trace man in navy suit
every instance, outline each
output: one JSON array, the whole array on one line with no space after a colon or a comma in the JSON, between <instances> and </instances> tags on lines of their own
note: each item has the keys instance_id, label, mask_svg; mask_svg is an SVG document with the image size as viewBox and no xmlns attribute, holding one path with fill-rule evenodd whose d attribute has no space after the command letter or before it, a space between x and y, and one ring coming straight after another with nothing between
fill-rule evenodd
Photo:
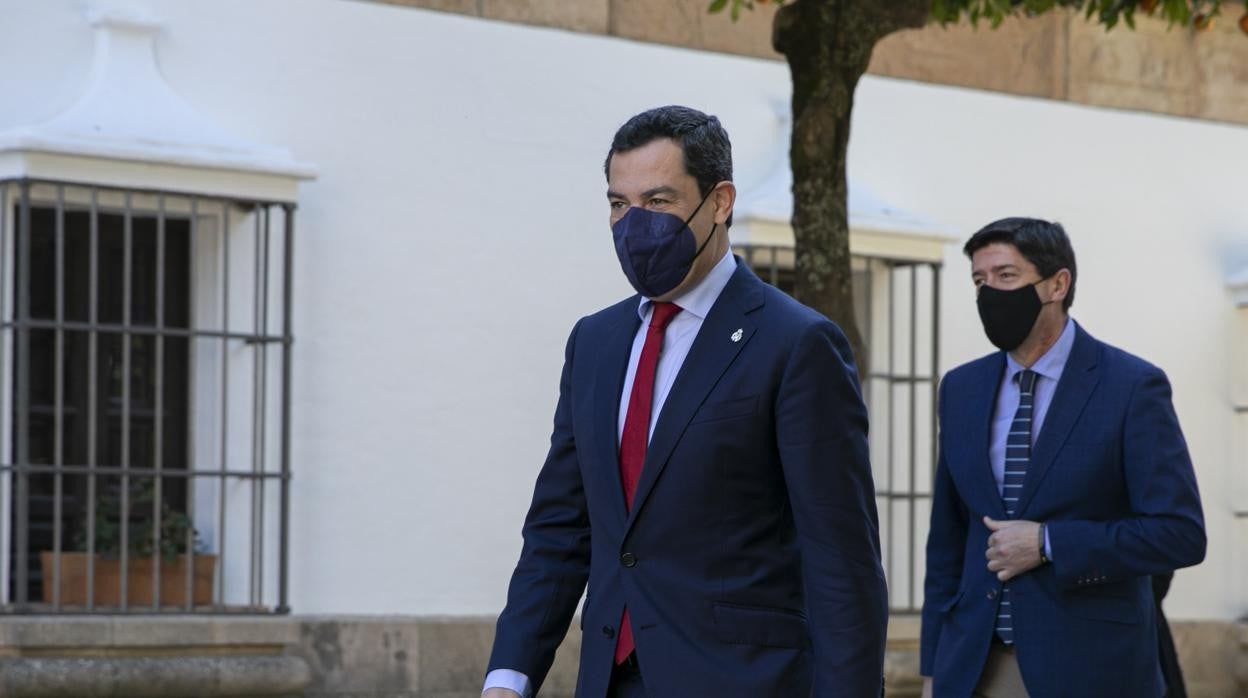
<instances>
[{"instance_id":1,"label":"man in navy suit","mask_svg":"<svg viewBox=\"0 0 1248 698\"><path fill-rule=\"evenodd\" d=\"M579 320L568 339L549 454L537 480L523 532L524 544L498 624L486 682L486 696L534 695L539 689L585 589L578 697L853 697L880 695L887 612L864 408L849 343L833 323L760 280L730 252L727 231L735 198L728 136L716 118L685 107L664 107L633 116L616 134L606 162L611 227L622 270L639 294Z\"/></svg>"},{"instance_id":2,"label":"man in navy suit","mask_svg":"<svg viewBox=\"0 0 1248 698\"><path fill-rule=\"evenodd\" d=\"M1036 219L1012 218L991 223L965 244L978 294L978 308L987 336L1001 351L954 369L942 381L939 405L941 428L928 546L921 647L924 694L938 697L1105 697L1158 698L1164 694L1150 576L1201 562L1206 546L1202 510L1189 454L1172 405L1170 384L1161 369L1093 338L1068 316L1076 285L1075 255L1062 226Z\"/></svg>"}]
</instances>

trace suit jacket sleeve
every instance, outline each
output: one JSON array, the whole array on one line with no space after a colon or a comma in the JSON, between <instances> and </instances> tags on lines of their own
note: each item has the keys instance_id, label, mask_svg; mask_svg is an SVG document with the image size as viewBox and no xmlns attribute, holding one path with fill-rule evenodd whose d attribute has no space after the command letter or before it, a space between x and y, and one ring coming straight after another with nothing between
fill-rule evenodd
<instances>
[{"instance_id":1,"label":"suit jacket sleeve","mask_svg":"<svg viewBox=\"0 0 1248 698\"><path fill-rule=\"evenodd\" d=\"M1047 523L1052 548L1054 571L1060 584L1066 587L1109 582L1127 577L1162 573L1199 563L1204 558L1206 545L1202 510L1191 460L1172 405L1170 384L1162 370L1149 367L1138 381L1130 398L1123 426L1122 461L1131 515L1111 520L1057 520Z\"/></svg>"},{"instance_id":2,"label":"suit jacket sleeve","mask_svg":"<svg viewBox=\"0 0 1248 698\"><path fill-rule=\"evenodd\" d=\"M573 431L573 413L571 379L578 324L568 340L549 453L537 479L532 502L523 529L523 545L521 555L510 582L506 607L498 619L489 669L511 669L527 675L536 694L552 664L557 649L564 638L588 579L590 551L590 526Z\"/></svg>"},{"instance_id":3,"label":"suit jacket sleeve","mask_svg":"<svg viewBox=\"0 0 1248 698\"><path fill-rule=\"evenodd\" d=\"M825 698L842 696L856 698L880 694L888 612L886 585L881 567L874 487L868 453L867 419L850 346L838 327L825 320L806 329L789 358L779 389L776 412L778 446L800 546L807 618L811 636L815 673L814 695Z\"/></svg>"},{"instance_id":4,"label":"suit jacket sleeve","mask_svg":"<svg viewBox=\"0 0 1248 698\"><path fill-rule=\"evenodd\" d=\"M936 651L946 611L956 602L963 568L969 515L955 488L942 447L938 460L933 488L931 520L926 551L926 572L921 636L920 673L924 676L932 676ZM945 390L941 384L939 414L945 414Z\"/></svg>"}]
</instances>

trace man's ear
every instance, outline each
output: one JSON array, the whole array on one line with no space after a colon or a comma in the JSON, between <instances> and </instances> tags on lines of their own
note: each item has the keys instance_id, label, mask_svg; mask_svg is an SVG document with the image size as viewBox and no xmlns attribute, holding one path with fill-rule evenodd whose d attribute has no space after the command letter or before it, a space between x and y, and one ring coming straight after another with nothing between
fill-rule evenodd
<instances>
[{"instance_id":1,"label":"man's ear","mask_svg":"<svg viewBox=\"0 0 1248 698\"><path fill-rule=\"evenodd\" d=\"M1055 284L1050 300L1053 302L1062 302L1069 294L1071 283L1071 272L1067 269L1063 268L1054 275Z\"/></svg>"},{"instance_id":2,"label":"man's ear","mask_svg":"<svg viewBox=\"0 0 1248 698\"><path fill-rule=\"evenodd\" d=\"M715 208L715 215L714 220L717 224L724 225L731 215L734 206L737 193L734 184L730 181L725 181L716 185L717 187L713 192Z\"/></svg>"}]
</instances>

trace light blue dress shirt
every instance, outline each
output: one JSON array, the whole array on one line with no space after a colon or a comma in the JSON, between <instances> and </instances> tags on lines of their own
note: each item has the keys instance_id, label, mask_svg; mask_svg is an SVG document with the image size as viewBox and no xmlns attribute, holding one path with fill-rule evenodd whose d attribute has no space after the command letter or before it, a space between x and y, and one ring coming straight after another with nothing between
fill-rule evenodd
<instances>
[{"instance_id":1,"label":"light blue dress shirt","mask_svg":"<svg viewBox=\"0 0 1248 698\"><path fill-rule=\"evenodd\" d=\"M662 408L687 355L710 310L730 280L736 268L736 261L732 254L725 254L702 281L673 301L683 310L672 319L666 329L655 376L649 431L651 437ZM641 324L634 338L627 371L620 398L617 429L617 437L622 437L630 397L653 308L653 300L642 297L638 309Z\"/></svg>"},{"instance_id":2,"label":"light blue dress shirt","mask_svg":"<svg viewBox=\"0 0 1248 698\"><path fill-rule=\"evenodd\" d=\"M652 436L662 408L681 368L708 314L735 272L737 262L732 254L726 253L698 284L672 301L683 310L668 323L656 370L649 431ZM641 322L633 341L627 371L620 398L617 438L622 433L641 352L643 348L653 307L653 300L644 297L639 301L638 312ZM496 687L510 689L525 698L531 697L531 682L525 673L509 669L496 669L487 675L483 691Z\"/></svg>"},{"instance_id":3,"label":"light blue dress shirt","mask_svg":"<svg viewBox=\"0 0 1248 698\"><path fill-rule=\"evenodd\" d=\"M1004 492L1005 453L1008 434L1020 401L1020 391L1016 375L1026 368L1007 353L1005 372L998 391L992 423L989 457L993 475L999 494ZM1034 395L1031 438L1033 448L1038 438L1057 386L1071 352L1075 337L1075 322L1069 318L1057 342L1029 369L1038 374ZM1045 556L1053 560L1047 530L1045 536Z\"/></svg>"}]
</instances>

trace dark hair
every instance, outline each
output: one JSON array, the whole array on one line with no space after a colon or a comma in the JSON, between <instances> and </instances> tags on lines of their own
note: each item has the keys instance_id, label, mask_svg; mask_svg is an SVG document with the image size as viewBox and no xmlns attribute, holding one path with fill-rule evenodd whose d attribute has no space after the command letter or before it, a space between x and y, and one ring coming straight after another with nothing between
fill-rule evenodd
<instances>
[{"instance_id":1,"label":"dark hair","mask_svg":"<svg viewBox=\"0 0 1248 698\"><path fill-rule=\"evenodd\" d=\"M968 259L981 249L993 243L1004 243L1014 246L1026 260L1035 266L1042 277L1047 279L1062 269L1068 269L1071 277L1069 290L1063 302L1063 310L1068 311L1074 301L1077 272L1075 254L1066 232L1060 224L1032 218L1012 217L993 222L978 231L968 240L963 249Z\"/></svg>"},{"instance_id":2,"label":"dark hair","mask_svg":"<svg viewBox=\"0 0 1248 698\"><path fill-rule=\"evenodd\" d=\"M685 170L697 180L701 196L706 197L714 186L722 181L732 181L731 145L728 134L716 117L691 108L680 106L665 106L648 110L631 118L617 130L604 164L604 173L609 179L609 170L613 155L618 152L630 151L662 138L670 138L677 142L682 150ZM731 226L731 216L726 223Z\"/></svg>"}]
</instances>

